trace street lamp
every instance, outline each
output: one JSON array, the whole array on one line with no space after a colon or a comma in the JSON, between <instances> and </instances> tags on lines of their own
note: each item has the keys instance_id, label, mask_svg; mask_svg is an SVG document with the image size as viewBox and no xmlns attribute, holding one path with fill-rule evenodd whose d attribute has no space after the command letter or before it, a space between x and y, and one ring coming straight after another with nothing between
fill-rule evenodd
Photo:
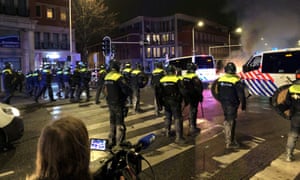
<instances>
[{"instance_id":1,"label":"street lamp","mask_svg":"<svg viewBox=\"0 0 300 180\"><path fill-rule=\"evenodd\" d=\"M231 55L231 33L229 30L228 37L228 51L229 55L228 55L230 59ZM237 34L241 34L242 33L242 29L243 28L239 27L235 29L235 33Z\"/></svg>"},{"instance_id":2,"label":"street lamp","mask_svg":"<svg viewBox=\"0 0 300 180\"><path fill-rule=\"evenodd\" d=\"M70 59L68 59L72 64L72 48L73 50L72 43L72 0L69 0L69 33L70 39L69 37L70 49Z\"/></svg>"},{"instance_id":3,"label":"street lamp","mask_svg":"<svg viewBox=\"0 0 300 180\"><path fill-rule=\"evenodd\" d=\"M199 27L203 27L204 26L204 22L202 21L198 21L196 25L193 26L192 31L192 51L193 59L194 61L195 51L195 26Z\"/></svg>"}]
</instances>

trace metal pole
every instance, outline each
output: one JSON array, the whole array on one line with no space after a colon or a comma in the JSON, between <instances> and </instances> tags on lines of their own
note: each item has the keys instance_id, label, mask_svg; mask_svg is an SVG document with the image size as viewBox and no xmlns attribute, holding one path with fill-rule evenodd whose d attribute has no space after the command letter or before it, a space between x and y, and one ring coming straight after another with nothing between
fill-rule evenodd
<instances>
[{"instance_id":1,"label":"metal pole","mask_svg":"<svg viewBox=\"0 0 300 180\"><path fill-rule=\"evenodd\" d=\"M72 50L73 52L72 47L73 49L72 44L72 0L69 0L69 34L70 38L69 36L70 50L70 55L71 61L70 61L72 64Z\"/></svg>"},{"instance_id":2,"label":"metal pole","mask_svg":"<svg viewBox=\"0 0 300 180\"><path fill-rule=\"evenodd\" d=\"M231 35L229 31L228 38L228 43L229 55L229 59L231 56Z\"/></svg>"},{"instance_id":3,"label":"metal pole","mask_svg":"<svg viewBox=\"0 0 300 180\"><path fill-rule=\"evenodd\" d=\"M195 28L193 25L192 32L192 54L193 58L192 56L192 62L195 62Z\"/></svg>"}]
</instances>

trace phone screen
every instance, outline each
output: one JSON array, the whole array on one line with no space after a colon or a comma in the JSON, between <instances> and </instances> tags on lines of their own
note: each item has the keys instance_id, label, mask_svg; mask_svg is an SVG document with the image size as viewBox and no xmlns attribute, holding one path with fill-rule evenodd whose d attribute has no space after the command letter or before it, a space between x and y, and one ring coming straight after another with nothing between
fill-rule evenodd
<instances>
[{"instance_id":1,"label":"phone screen","mask_svg":"<svg viewBox=\"0 0 300 180\"><path fill-rule=\"evenodd\" d=\"M101 139L94 138L90 139L90 149L93 150L105 151L107 148L107 144L108 140L106 139Z\"/></svg>"}]
</instances>

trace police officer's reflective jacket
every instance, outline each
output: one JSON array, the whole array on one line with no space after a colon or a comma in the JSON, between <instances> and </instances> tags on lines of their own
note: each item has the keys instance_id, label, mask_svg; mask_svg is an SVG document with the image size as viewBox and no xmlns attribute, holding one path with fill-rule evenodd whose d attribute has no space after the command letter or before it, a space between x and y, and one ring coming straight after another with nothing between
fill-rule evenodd
<instances>
[{"instance_id":1,"label":"police officer's reflective jacket","mask_svg":"<svg viewBox=\"0 0 300 180\"><path fill-rule=\"evenodd\" d=\"M162 104L165 105L166 103L170 104L175 103L181 103L183 99L183 92L184 88L182 82L178 76L176 75L167 75L163 77L160 80L159 89L158 87L159 98Z\"/></svg>"},{"instance_id":2,"label":"police officer's reflective jacket","mask_svg":"<svg viewBox=\"0 0 300 180\"><path fill-rule=\"evenodd\" d=\"M112 70L106 75L104 79L106 81L104 82L105 88L104 92L106 95L107 102L108 104L117 105L124 105L128 96L132 93L130 88L127 84L123 76L118 72L114 70Z\"/></svg>"},{"instance_id":3,"label":"police officer's reflective jacket","mask_svg":"<svg viewBox=\"0 0 300 180\"><path fill-rule=\"evenodd\" d=\"M164 70L160 68L156 68L152 71L151 80L151 86L153 87L157 87L159 85L160 81L160 80L165 74Z\"/></svg>"},{"instance_id":4,"label":"police officer's reflective jacket","mask_svg":"<svg viewBox=\"0 0 300 180\"><path fill-rule=\"evenodd\" d=\"M74 70L72 75L71 76L71 80L72 86L74 86L80 84L80 78L81 80L80 76L80 72L78 67L77 66Z\"/></svg>"},{"instance_id":5,"label":"police officer's reflective jacket","mask_svg":"<svg viewBox=\"0 0 300 180\"><path fill-rule=\"evenodd\" d=\"M70 83L71 83L71 73L70 69L64 69L63 74L63 82Z\"/></svg>"},{"instance_id":6,"label":"police officer's reflective jacket","mask_svg":"<svg viewBox=\"0 0 300 180\"><path fill-rule=\"evenodd\" d=\"M103 84L104 83L104 79L107 73L105 69L100 69L98 72L98 84Z\"/></svg>"},{"instance_id":7,"label":"police officer's reflective jacket","mask_svg":"<svg viewBox=\"0 0 300 180\"><path fill-rule=\"evenodd\" d=\"M41 75L41 81L40 81L42 85L50 85L52 81L52 74L51 69L43 69Z\"/></svg>"},{"instance_id":8,"label":"police officer's reflective jacket","mask_svg":"<svg viewBox=\"0 0 300 180\"><path fill-rule=\"evenodd\" d=\"M15 78L14 74L10 68L6 68L2 70L2 74L3 84L5 89L11 89L14 85Z\"/></svg>"},{"instance_id":9,"label":"police officer's reflective jacket","mask_svg":"<svg viewBox=\"0 0 300 180\"><path fill-rule=\"evenodd\" d=\"M89 83L91 79L91 74L89 70L88 72L88 69L84 67L85 68L81 68L80 71L80 78L82 83L84 84L88 84Z\"/></svg>"},{"instance_id":10,"label":"police officer's reflective jacket","mask_svg":"<svg viewBox=\"0 0 300 180\"><path fill-rule=\"evenodd\" d=\"M289 117L289 119L292 119L295 127L300 127L300 84L296 83L298 84L293 84L289 87L288 92L284 101L280 104L278 106L279 109L282 113L287 110L290 110Z\"/></svg>"},{"instance_id":11,"label":"police officer's reflective jacket","mask_svg":"<svg viewBox=\"0 0 300 180\"><path fill-rule=\"evenodd\" d=\"M135 89L140 88L141 88L145 87L148 82L148 78L146 74L142 71L139 69L134 69L131 73L131 77L130 81L131 87Z\"/></svg>"},{"instance_id":12,"label":"police officer's reflective jacket","mask_svg":"<svg viewBox=\"0 0 300 180\"><path fill-rule=\"evenodd\" d=\"M188 102L192 101L194 102L199 101L197 102L202 102L203 98L202 94L203 88L201 80L198 77L195 73L189 72L190 73L186 73L183 77L184 91L185 89L184 97L185 95Z\"/></svg>"},{"instance_id":13,"label":"police officer's reflective jacket","mask_svg":"<svg viewBox=\"0 0 300 180\"><path fill-rule=\"evenodd\" d=\"M242 108L243 109L247 108L246 107L246 100L244 90L244 86L239 77L235 74L226 74L224 75L218 79L217 90L218 94L218 98L222 104L223 103L224 103L238 106L241 102Z\"/></svg>"},{"instance_id":14,"label":"police officer's reflective jacket","mask_svg":"<svg viewBox=\"0 0 300 180\"><path fill-rule=\"evenodd\" d=\"M128 67L126 68L124 68L121 73L125 79L128 84L130 84L130 81L132 69Z\"/></svg>"}]
</instances>

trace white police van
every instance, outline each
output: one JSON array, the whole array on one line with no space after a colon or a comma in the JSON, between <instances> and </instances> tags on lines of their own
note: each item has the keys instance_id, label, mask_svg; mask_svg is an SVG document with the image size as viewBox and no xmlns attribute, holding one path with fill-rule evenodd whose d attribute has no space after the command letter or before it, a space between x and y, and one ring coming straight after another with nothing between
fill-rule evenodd
<instances>
[{"instance_id":1,"label":"white police van","mask_svg":"<svg viewBox=\"0 0 300 180\"><path fill-rule=\"evenodd\" d=\"M213 56L209 55L195 55L194 57L192 56L188 56L178 57L170 59L168 59L167 65L170 64L174 65L175 67L180 69L182 70L182 74L185 74L187 70L187 64L192 62L196 64L198 68L197 69L195 73L196 73L199 78L202 82L211 82L217 79L216 68L215 60L214 60Z\"/></svg>"},{"instance_id":2,"label":"white police van","mask_svg":"<svg viewBox=\"0 0 300 180\"><path fill-rule=\"evenodd\" d=\"M243 72L240 72L239 75L246 85L248 89L250 94L253 95L272 97L276 90L280 87L284 85L291 84L295 79L295 73L297 69L300 69L300 48L289 48L285 49L270 51L266 51L253 55L243 66Z\"/></svg>"}]
</instances>

